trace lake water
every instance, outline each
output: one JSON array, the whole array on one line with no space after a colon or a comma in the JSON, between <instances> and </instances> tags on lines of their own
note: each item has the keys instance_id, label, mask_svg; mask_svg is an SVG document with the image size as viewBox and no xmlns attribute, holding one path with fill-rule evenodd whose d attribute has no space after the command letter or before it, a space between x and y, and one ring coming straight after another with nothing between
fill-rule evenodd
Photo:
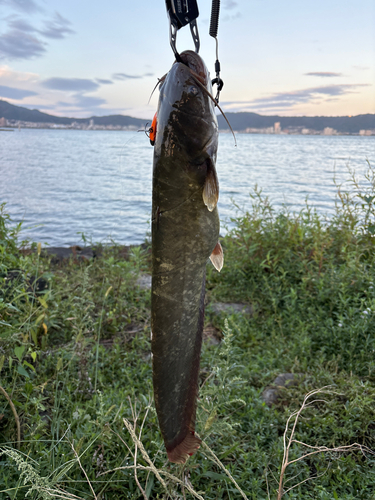
<instances>
[{"instance_id":1,"label":"lake water","mask_svg":"<svg viewBox=\"0 0 375 500\"><path fill-rule=\"evenodd\" d=\"M21 236L53 246L65 246L80 243L82 233L94 241L108 242L111 238L119 243L132 244L143 242L149 229L152 188L152 164L153 150L144 134L133 132L23 129L19 132L0 132L0 203L6 202L8 212L15 221L23 220L25 229ZM302 136L237 134L237 148L230 134L220 134L217 168L220 184L219 212L222 220L227 221L237 213L234 203L245 209L251 209L250 193L257 184L269 198L276 209L285 203L293 210L300 210L305 204L305 199L321 213L330 215L334 210L336 188L333 181L334 175L339 183L348 179L347 164L358 173L365 172L367 160L375 164L375 137L343 136Z\"/></svg>"}]
</instances>

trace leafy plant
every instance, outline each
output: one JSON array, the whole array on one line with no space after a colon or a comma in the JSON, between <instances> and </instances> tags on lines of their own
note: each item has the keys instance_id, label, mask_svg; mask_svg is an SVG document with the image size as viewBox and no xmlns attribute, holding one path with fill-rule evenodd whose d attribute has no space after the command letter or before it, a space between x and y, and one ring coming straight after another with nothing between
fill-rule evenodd
<instances>
[{"instance_id":1,"label":"leafy plant","mask_svg":"<svg viewBox=\"0 0 375 500\"><path fill-rule=\"evenodd\" d=\"M372 497L374 457L369 453L342 454L326 450L350 448L356 443L363 449L374 449L375 347L375 267L373 247L373 225L374 175L370 166L363 182L352 176L348 191L339 185L335 216L329 219L319 215L308 205L296 215L286 208L277 212L257 188L252 194L253 208L235 218L235 229L224 238L225 266L220 274L208 267L207 302L238 302L252 306L253 315L234 314L215 315L209 303L205 320L224 334L220 345L203 344L196 430L203 440L201 448L184 466L168 465L152 399L152 365L150 353L150 291L138 287L138 275L149 271L149 251L146 247L96 246L96 257L88 262L74 259L55 264L36 244L30 251L20 251L15 227L2 206L0 254L1 275L0 298L0 424L0 498L15 500L46 495L64 498L132 499L203 498L207 500L244 498L262 500L280 496L280 475L284 475L283 499L312 498L350 500L367 500ZM262 393L280 373L296 374L297 384L278 390L277 402L269 407L263 400ZM324 386L333 386L331 397L298 413L305 395ZM285 463L283 436L289 416L295 412L299 415ZM305 457L303 443L320 453ZM317 478L298 485L286 493L288 487L308 478Z\"/></svg>"}]
</instances>

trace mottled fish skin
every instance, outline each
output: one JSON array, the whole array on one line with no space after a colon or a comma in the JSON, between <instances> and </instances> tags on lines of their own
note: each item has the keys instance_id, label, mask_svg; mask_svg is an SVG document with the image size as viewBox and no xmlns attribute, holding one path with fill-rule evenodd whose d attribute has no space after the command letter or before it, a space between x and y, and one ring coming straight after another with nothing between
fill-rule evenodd
<instances>
[{"instance_id":1,"label":"mottled fish skin","mask_svg":"<svg viewBox=\"0 0 375 500\"><path fill-rule=\"evenodd\" d=\"M219 218L216 206L208 209L203 200L203 188L208 177L216 177L215 167L218 139L218 127L213 103L197 83L196 78L211 92L211 85L208 71L200 56L193 52L187 51L180 55L185 64L175 62L161 86L157 117L157 132L155 142L153 173L152 244L152 327L153 378L155 402L160 427L170 462L182 463L199 448L200 440L194 435L197 394L204 311L205 277L206 264L219 239Z\"/></svg>"}]
</instances>

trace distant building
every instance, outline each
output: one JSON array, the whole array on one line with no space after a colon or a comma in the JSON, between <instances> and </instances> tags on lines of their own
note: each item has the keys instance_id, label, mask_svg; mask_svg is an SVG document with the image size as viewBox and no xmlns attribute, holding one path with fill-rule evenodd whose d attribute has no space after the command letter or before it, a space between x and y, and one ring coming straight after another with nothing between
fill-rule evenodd
<instances>
[{"instance_id":1,"label":"distant building","mask_svg":"<svg viewBox=\"0 0 375 500\"><path fill-rule=\"evenodd\" d=\"M265 134L273 134L274 132L274 127L269 127L265 128L247 128L243 131L246 133Z\"/></svg>"},{"instance_id":2,"label":"distant building","mask_svg":"<svg viewBox=\"0 0 375 500\"><path fill-rule=\"evenodd\" d=\"M8 122L6 118L2 117L1 119L0 117L0 127L4 127L8 125Z\"/></svg>"},{"instance_id":3,"label":"distant building","mask_svg":"<svg viewBox=\"0 0 375 500\"><path fill-rule=\"evenodd\" d=\"M275 134L279 134L281 133L281 129L280 122L275 122L274 125L274 132Z\"/></svg>"},{"instance_id":4,"label":"distant building","mask_svg":"<svg viewBox=\"0 0 375 500\"><path fill-rule=\"evenodd\" d=\"M325 135L336 135L337 133L338 132L334 129L330 127L325 127L323 133Z\"/></svg>"},{"instance_id":5,"label":"distant building","mask_svg":"<svg viewBox=\"0 0 375 500\"><path fill-rule=\"evenodd\" d=\"M360 136L370 136L375 135L375 130L360 130L359 133Z\"/></svg>"}]
</instances>

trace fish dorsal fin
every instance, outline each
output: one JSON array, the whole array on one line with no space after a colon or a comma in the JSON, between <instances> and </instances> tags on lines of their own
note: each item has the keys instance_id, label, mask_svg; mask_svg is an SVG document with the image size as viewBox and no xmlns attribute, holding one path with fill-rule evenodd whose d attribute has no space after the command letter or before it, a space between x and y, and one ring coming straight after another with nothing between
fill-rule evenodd
<instances>
[{"instance_id":1,"label":"fish dorsal fin","mask_svg":"<svg viewBox=\"0 0 375 500\"><path fill-rule=\"evenodd\" d=\"M219 195L219 185L217 176L216 171L214 166L210 165L208 169L206 178L203 189L203 200L209 211L213 211L217 204Z\"/></svg>"},{"instance_id":2,"label":"fish dorsal fin","mask_svg":"<svg viewBox=\"0 0 375 500\"><path fill-rule=\"evenodd\" d=\"M215 247L210 257L210 259L215 268L220 272L223 266L224 260L224 256L222 247L220 243L221 242L218 242Z\"/></svg>"}]
</instances>

